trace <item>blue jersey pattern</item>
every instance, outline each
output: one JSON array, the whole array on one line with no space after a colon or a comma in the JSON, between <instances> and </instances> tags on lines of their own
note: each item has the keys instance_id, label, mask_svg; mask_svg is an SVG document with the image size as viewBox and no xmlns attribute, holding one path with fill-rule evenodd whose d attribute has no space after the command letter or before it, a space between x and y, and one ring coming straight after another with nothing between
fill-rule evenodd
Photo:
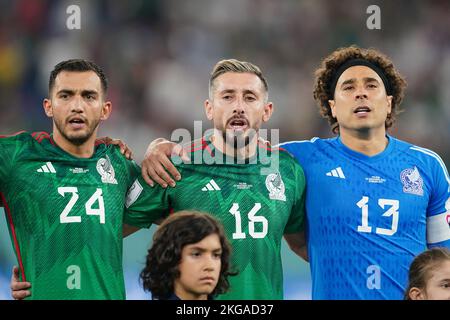
<instances>
[{"instance_id":1,"label":"blue jersey pattern","mask_svg":"<svg viewBox=\"0 0 450 320\"><path fill-rule=\"evenodd\" d=\"M447 170L438 155L431 151L388 136L389 144L382 153L370 157L354 151L345 146L339 138L324 139L314 138L309 141L289 142L279 145L294 156L303 167L306 178L306 201L308 250L312 276L312 299L402 299L407 282L408 270L413 258L430 246L450 246L450 216L449 212L450 182Z\"/></svg>"}]
</instances>

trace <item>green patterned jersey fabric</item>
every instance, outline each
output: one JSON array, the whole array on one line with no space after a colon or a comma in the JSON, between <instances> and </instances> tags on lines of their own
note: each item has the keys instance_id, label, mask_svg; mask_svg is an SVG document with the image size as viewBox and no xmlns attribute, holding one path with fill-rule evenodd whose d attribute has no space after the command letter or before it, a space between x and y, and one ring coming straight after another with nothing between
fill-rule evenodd
<instances>
[{"instance_id":1,"label":"green patterned jersey fabric","mask_svg":"<svg viewBox=\"0 0 450 320\"><path fill-rule=\"evenodd\" d=\"M301 232L304 225L304 198L305 180L302 168L297 163L287 152L279 150L268 150L259 145L256 157L248 160L249 164L241 164L221 154L206 137L193 146L191 152L192 164L177 164L182 177L175 188L149 187L141 177L132 185L132 191L128 194L126 207L128 211L124 223L140 227L149 227L156 218L165 216L170 212L189 209L207 212L213 215L223 223L226 234L232 245L231 263L238 275L229 278L231 287L229 292L217 298L222 299L283 299L283 277L281 255L281 243L283 234Z\"/></svg>"},{"instance_id":2,"label":"green patterned jersey fabric","mask_svg":"<svg viewBox=\"0 0 450 320\"><path fill-rule=\"evenodd\" d=\"M116 146L102 144L97 144L93 157L86 159L73 157L58 147L48 133L31 133L23 132L13 136L0 138L0 191L5 210L11 239L20 269L21 279L31 282L32 286L30 299L125 299L125 293L122 263L122 229L125 201L127 190L139 174L138 166L133 162L125 159Z\"/></svg>"}]
</instances>

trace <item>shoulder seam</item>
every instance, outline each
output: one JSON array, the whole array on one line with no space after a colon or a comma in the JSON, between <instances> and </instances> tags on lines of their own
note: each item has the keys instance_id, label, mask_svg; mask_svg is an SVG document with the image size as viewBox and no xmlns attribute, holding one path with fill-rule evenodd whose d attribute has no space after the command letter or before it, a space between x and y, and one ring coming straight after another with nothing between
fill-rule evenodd
<instances>
[{"instance_id":1,"label":"shoulder seam","mask_svg":"<svg viewBox=\"0 0 450 320\"><path fill-rule=\"evenodd\" d=\"M25 133L28 131L22 130L21 131L14 133L10 135L0 135L0 138L5 138L14 137L23 133Z\"/></svg>"},{"instance_id":2,"label":"shoulder seam","mask_svg":"<svg viewBox=\"0 0 450 320\"><path fill-rule=\"evenodd\" d=\"M212 151L205 139L203 137L200 139L198 139L191 142L190 145L187 145L183 147L184 150L189 153L193 153L197 151L204 150L206 149L209 153L211 155L212 155Z\"/></svg>"},{"instance_id":3,"label":"shoulder seam","mask_svg":"<svg viewBox=\"0 0 450 320\"><path fill-rule=\"evenodd\" d=\"M449 185L449 191L450 189L450 177L446 167L442 159L438 154L431 150L413 145L414 146L410 146L409 149L417 151L427 155L435 159L438 163L443 171L447 181Z\"/></svg>"},{"instance_id":4,"label":"shoulder seam","mask_svg":"<svg viewBox=\"0 0 450 320\"><path fill-rule=\"evenodd\" d=\"M290 143L305 143L309 142L310 143L314 143L319 139L321 138L318 137L314 137L309 140L295 140L283 142L277 145L280 146Z\"/></svg>"},{"instance_id":5,"label":"shoulder seam","mask_svg":"<svg viewBox=\"0 0 450 320\"><path fill-rule=\"evenodd\" d=\"M39 143L43 143L41 142L45 139L48 139L52 145L53 144L54 144L50 136L50 134L44 131L40 131L42 132L33 132L31 136Z\"/></svg>"}]
</instances>

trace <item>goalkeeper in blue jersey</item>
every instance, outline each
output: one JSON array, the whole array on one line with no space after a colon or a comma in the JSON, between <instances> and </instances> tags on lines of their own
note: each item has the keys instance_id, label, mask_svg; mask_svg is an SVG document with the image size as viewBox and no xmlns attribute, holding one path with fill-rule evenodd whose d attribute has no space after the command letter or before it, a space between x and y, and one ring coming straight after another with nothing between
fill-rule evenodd
<instances>
[{"instance_id":1,"label":"goalkeeper in blue jersey","mask_svg":"<svg viewBox=\"0 0 450 320\"><path fill-rule=\"evenodd\" d=\"M428 247L439 246L450 247L450 179L443 160L434 152L399 140L389 135L387 131L393 124L404 94L406 82L387 57L378 51L353 46L339 49L328 56L317 71L314 95L322 115L328 119L333 131L338 136L330 139L314 138L310 140L282 143L281 147L289 151L303 167L307 179L306 198L308 252L312 275L312 299L402 299L407 282L409 266L414 257ZM175 147L169 142L160 140L151 145L147 153L148 157L143 164L143 172L153 173L147 180L174 182L162 169L163 165L173 177L179 174L163 157ZM153 166L155 170L147 170L146 166Z\"/></svg>"},{"instance_id":2,"label":"goalkeeper in blue jersey","mask_svg":"<svg viewBox=\"0 0 450 320\"><path fill-rule=\"evenodd\" d=\"M404 94L405 81L387 57L378 51L362 49L354 46L337 50L323 60L321 67L317 70L314 94L322 115L328 119L337 137L329 139L314 138L309 141L285 143L281 146L291 152L304 168L308 185L306 199L308 226L308 249L311 266L314 299L402 299L407 280L409 266L414 257L428 247L437 246L450 246L449 210L450 182L447 170L441 158L434 152L397 139L386 132L393 124Z\"/></svg>"}]
</instances>

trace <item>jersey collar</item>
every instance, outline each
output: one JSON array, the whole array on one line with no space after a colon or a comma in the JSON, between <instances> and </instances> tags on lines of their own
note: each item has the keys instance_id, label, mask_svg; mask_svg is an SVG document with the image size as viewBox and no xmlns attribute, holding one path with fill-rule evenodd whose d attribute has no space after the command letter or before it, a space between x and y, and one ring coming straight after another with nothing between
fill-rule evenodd
<instances>
[{"instance_id":1,"label":"jersey collar","mask_svg":"<svg viewBox=\"0 0 450 320\"><path fill-rule=\"evenodd\" d=\"M395 139L389 135L386 135L387 139L388 139L388 143L385 149L381 152L373 156L368 156L362 153L353 150L347 147L342 141L340 136L339 135L336 139L336 143L337 147L345 153L355 158L357 158L366 161L374 162L384 158L390 154L392 153L392 152L395 148L396 143L396 139Z\"/></svg>"},{"instance_id":2,"label":"jersey collar","mask_svg":"<svg viewBox=\"0 0 450 320\"><path fill-rule=\"evenodd\" d=\"M53 138L53 134L54 133L50 134L50 140L51 144L48 145L51 146L51 147L53 151L62 156L71 158L76 159L79 161L88 161L92 159L96 159L100 157L105 153L106 149L107 149L106 144L101 144L95 145L95 147L93 155L89 158L82 158L76 157L62 149L54 140Z\"/></svg>"}]
</instances>

